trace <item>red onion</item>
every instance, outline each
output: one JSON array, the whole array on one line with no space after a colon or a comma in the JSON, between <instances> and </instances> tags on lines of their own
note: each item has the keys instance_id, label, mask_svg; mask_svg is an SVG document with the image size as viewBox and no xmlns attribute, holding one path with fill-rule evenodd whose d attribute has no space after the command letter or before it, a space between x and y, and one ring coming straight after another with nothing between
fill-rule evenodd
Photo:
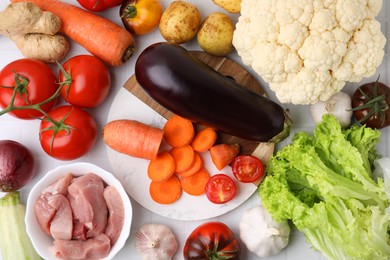
<instances>
[{"instance_id":1,"label":"red onion","mask_svg":"<svg viewBox=\"0 0 390 260\"><path fill-rule=\"evenodd\" d=\"M7 192L15 191L20 189L26 185L34 176L36 167L34 158L28 148L21 144L15 141L9 140L0 140L0 191Z\"/></svg>"}]
</instances>

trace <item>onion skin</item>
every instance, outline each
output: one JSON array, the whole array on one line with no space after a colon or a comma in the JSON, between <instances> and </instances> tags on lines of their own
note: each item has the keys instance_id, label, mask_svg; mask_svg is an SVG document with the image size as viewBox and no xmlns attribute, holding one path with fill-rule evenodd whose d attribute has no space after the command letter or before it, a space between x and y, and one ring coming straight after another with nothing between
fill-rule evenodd
<instances>
[{"instance_id":1,"label":"onion skin","mask_svg":"<svg viewBox=\"0 0 390 260\"><path fill-rule=\"evenodd\" d=\"M0 140L0 191L5 192L9 192L16 191L22 188L34 177L36 170L36 165L35 160L28 148L21 144L15 141L9 140Z\"/></svg>"}]
</instances>

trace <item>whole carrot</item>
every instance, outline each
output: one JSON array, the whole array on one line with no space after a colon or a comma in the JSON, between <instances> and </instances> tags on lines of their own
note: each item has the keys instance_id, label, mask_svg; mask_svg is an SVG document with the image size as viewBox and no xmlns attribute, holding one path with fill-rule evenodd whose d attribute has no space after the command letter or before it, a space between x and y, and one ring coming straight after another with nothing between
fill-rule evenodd
<instances>
[{"instance_id":1,"label":"whole carrot","mask_svg":"<svg viewBox=\"0 0 390 260\"><path fill-rule=\"evenodd\" d=\"M40 9L54 13L60 18L62 23L60 31L86 49L92 54L98 57L111 66L117 66L121 65L129 59L134 51L134 40L132 35L124 28L105 18L88 11L82 9L76 6L56 0L11 0L11 2L34 2Z\"/></svg>"},{"instance_id":2,"label":"whole carrot","mask_svg":"<svg viewBox=\"0 0 390 260\"><path fill-rule=\"evenodd\" d=\"M126 154L130 156L150 160L154 160L157 156L163 137L163 130L143 123L138 121L125 119L119 119L108 122L103 129L103 141L110 147L118 152Z\"/></svg>"}]
</instances>

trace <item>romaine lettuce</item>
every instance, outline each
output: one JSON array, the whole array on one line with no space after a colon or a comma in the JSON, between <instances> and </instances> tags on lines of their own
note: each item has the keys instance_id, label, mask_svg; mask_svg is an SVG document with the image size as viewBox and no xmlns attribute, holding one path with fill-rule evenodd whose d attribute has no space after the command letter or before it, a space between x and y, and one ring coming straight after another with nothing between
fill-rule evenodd
<instances>
[{"instance_id":1,"label":"romaine lettuce","mask_svg":"<svg viewBox=\"0 0 390 260\"><path fill-rule=\"evenodd\" d=\"M330 259L368 259L390 259L390 214L386 210L390 204L390 199L385 190L383 180L374 181L371 177L372 161L378 157L375 147L379 140L380 132L363 126L354 126L344 131L334 116L324 115L322 122L317 125L313 135L302 132L295 134L292 143L280 150L267 164L267 175L259 187L259 194L263 204L276 221L291 220L296 227L305 234L307 240L315 249L319 250Z\"/></svg>"}]
</instances>

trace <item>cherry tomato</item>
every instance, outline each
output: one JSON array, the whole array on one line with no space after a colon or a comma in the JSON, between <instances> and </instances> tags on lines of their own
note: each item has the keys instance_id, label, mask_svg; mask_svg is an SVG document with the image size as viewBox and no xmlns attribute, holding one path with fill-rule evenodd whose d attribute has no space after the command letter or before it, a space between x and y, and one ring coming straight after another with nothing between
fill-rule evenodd
<instances>
[{"instance_id":1,"label":"cherry tomato","mask_svg":"<svg viewBox=\"0 0 390 260\"><path fill-rule=\"evenodd\" d=\"M142 35L150 32L158 26L163 12L163 9L159 1L160 0L127 0L121 5L120 12L120 16L125 27L128 30L132 33L138 35Z\"/></svg>"},{"instance_id":2,"label":"cherry tomato","mask_svg":"<svg viewBox=\"0 0 390 260\"><path fill-rule=\"evenodd\" d=\"M264 173L264 167L262 161L258 158L254 156L248 155L242 155L235 158L232 163L232 171L237 180L244 183L251 183L259 180L263 177Z\"/></svg>"},{"instance_id":3,"label":"cherry tomato","mask_svg":"<svg viewBox=\"0 0 390 260\"><path fill-rule=\"evenodd\" d=\"M207 259L214 259L216 260L221 259L226 259L235 260L240 258L241 249L237 238L227 225L221 222L207 222L197 227L188 237L183 250L184 260Z\"/></svg>"},{"instance_id":4,"label":"cherry tomato","mask_svg":"<svg viewBox=\"0 0 390 260\"><path fill-rule=\"evenodd\" d=\"M222 204L227 202L231 200L235 197L237 190L235 183L232 178L231 179L228 175L220 173L222 174L217 174L210 177L210 178L206 184L205 191L207 198L213 203L218 204Z\"/></svg>"},{"instance_id":5,"label":"cherry tomato","mask_svg":"<svg viewBox=\"0 0 390 260\"><path fill-rule=\"evenodd\" d=\"M49 112L47 116L44 117L40 125L40 142L43 149L46 153L54 158L62 160L71 160L79 158L88 152L93 146L97 138L97 124L91 115L87 112L79 108L67 105L64 105L56 108ZM56 121L55 125L51 120Z\"/></svg>"},{"instance_id":6,"label":"cherry tomato","mask_svg":"<svg viewBox=\"0 0 390 260\"><path fill-rule=\"evenodd\" d=\"M11 101L16 87L17 91L17 94L13 103L14 106L17 107L36 104L44 101L50 98L57 91L58 87L56 83L56 76L50 67L44 62L34 59L23 58L14 61L5 66L0 72L0 105L3 109L7 107ZM20 119L34 119L42 117L42 113L34 109L25 109L21 110L14 110L8 113ZM56 99L41 106L41 109L46 112L50 111L56 103Z\"/></svg>"},{"instance_id":7,"label":"cherry tomato","mask_svg":"<svg viewBox=\"0 0 390 260\"><path fill-rule=\"evenodd\" d=\"M380 82L376 81L362 85L355 91L352 97L352 106L354 111L354 115L359 122L369 127L378 129L386 127L390 125L390 88L386 85Z\"/></svg>"},{"instance_id":8,"label":"cherry tomato","mask_svg":"<svg viewBox=\"0 0 390 260\"><path fill-rule=\"evenodd\" d=\"M66 82L61 89L61 95L69 104L83 108L93 108L104 102L109 93L111 81L110 76L110 72L104 63L96 57L91 55L78 55L67 60L62 66L62 68L59 73L59 82Z\"/></svg>"},{"instance_id":9,"label":"cherry tomato","mask_svg":"<svg viewBox=\"0 0 390 260\"><path fill-rule=\"evenodd\" d=\"M101 12L113 7L117 6L122 4L123 0L77 0L80 5L86 9L93 12Z\"/></svg>"}]
</instances>

